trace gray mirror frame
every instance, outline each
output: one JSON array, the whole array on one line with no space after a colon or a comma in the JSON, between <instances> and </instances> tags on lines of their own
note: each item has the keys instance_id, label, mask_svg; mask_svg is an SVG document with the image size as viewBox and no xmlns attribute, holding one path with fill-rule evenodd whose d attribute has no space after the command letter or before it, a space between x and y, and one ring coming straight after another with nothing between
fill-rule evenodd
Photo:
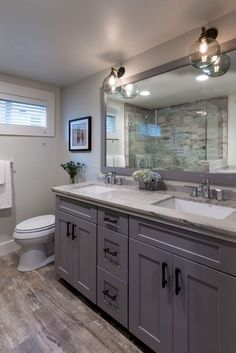
<instances>
[{"instance_id":1,"label":"gray mirror frame","mask_svg":"<svg viewBox=\"0 0 236 353\"><path fill-rule=\"evenodd\" d=\"M210 179L212 184L219 185L232 186L236 187L236 173L229 173L225 174L219 173L211 173L191 172L175 170L171 170L165 171L161 170L160 172L164 179L167 180L189 182L197 183L204 177ZM101 87L101 155L101 169L102 173L115 172L119 175L127 176L131 176L133 172L138 169L131 168L109 167L106 166L106 108L107 96ZM130 77L124 80L124 84L132 83L165 73L166 72L181 68L185 66L190 65L187 56L182 58L168 63L137 74ZM222 53L230 52L236 49L236 39L234 39L222 44L221 43Z\"/></svg>"}]
</instances>

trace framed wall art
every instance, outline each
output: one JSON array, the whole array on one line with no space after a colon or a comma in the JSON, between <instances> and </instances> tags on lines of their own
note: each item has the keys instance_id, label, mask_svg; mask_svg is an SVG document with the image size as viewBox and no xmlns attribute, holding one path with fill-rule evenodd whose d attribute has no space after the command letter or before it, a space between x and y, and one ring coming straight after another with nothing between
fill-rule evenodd
<instances>
[{"instance_id":1,"label":"framed wall art","mask_svg":"<svg viewBox=\"0 0 236 353\"><path fill-rule=\"evenodd\" d=\"M91 151L91 117L89 116L90 117L86 117L74 119L69 121L69 150L72 151L82 152L85 151Z\"/></svg>"}]
</instances>

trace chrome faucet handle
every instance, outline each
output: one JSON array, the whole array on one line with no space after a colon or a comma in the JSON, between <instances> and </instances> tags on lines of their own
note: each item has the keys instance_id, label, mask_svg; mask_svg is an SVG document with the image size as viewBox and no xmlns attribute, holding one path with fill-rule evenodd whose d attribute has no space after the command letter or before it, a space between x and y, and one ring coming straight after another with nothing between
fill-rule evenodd
<instances>
[{"instance_id":1,"label":"chrome faucet handle","mask_svg":"<svg viewBox=\"0 0 236 353\"><path fill-rule=\"evenodd\" d=\"M189 188L189 194L191 197L195 197L199 196L199 186L185 185L185 187Z\"/></svg>"},{"instance_id":2,"label":"chrome faucet handle","mask_svg":"<svg viewBox=\"0 0 236 353\"><path fill-rule=\"evenodd\" d=\"M111 184L115 184L116 180L116 173L114 172L110 172L106 174L105 177L105 183Z\"/></svg>"},{"instance_id":3,"label":"chrome faucet handle","mask_svg":"<svg viewBox=\"0 0 236 353\"><path fill-rule=\"evenodd\" d=\"M224 190L217 188L212 188L211 191L211 196L212 198L217 200L218 201L223 201L224 199Z\"/></svg>"}]
</instances>

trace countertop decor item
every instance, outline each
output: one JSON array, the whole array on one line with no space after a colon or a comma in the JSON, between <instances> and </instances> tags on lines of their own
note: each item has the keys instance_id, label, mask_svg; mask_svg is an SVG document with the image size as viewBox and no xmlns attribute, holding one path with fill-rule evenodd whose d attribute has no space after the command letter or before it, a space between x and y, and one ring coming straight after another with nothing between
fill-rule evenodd
<instances>
[{"instance_id":1,"label":"countertop decor item","mask_svg":"<svg viewBox=\"0 0 236 353\"><path fill-rule=\"evenodd\" d=\"M75 182L75 178L78 174L80 180L84 174L84 173L86 166L84 163L77 162L71 161L63 164L60 166L69 174L71 182L73 185Z\"/></svg>"},{"instance_id":2,"label":"countertop decor item","mask_svg":"<svg viewBox=\"0 0 236 353\"><path fill-rule=\"evenodd\" d=\"M91 151L91 117L89 116L90 117L86 117L74 119L69 121L69 150L72 151Z\"/></svg>"},{"instance_id":3,"label":"countertop decor item","mask_svg":"<svg viewBox=\"0 0 236 353\"><path fill-rule=\"evenodd\" d=\"M155 191L161 188L162 177L161 176L158 172L152 171L149 169L142 169L134 172L132 176L135 181L139 182L139 189L144 190Z\"/></svg>"}]
</instances>

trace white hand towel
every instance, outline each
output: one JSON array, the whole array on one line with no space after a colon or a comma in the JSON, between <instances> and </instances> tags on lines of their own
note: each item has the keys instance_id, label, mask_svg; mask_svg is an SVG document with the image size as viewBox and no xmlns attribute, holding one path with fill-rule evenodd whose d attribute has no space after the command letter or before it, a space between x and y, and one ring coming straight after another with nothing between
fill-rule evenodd
<instances>
[{"instance_id":1,"label":"white hand towel","mask_svg":"<svg viewBox=\"0 0 236 353\"><path fill-rule=\"evenodd\" d=\"M12 208L12 182L11 169L11 165L10 161L6 161L4 162L5 166L5 183L1 185L0 186L0 209Z\"/></svg>"},{"instance_id":2,"label":"white hand towel","mask_svg":"<svg viewBox=\"0 0 236 353\"><path fill-rule=\"evenodd\" d=\"M122 155L114 155L114 166L117 167L125 167L125 157Z\"/></svg>"},{"instance_id":3,"label":"white hand towel","mask_svg":"<svg viewBox=\"0 0 236 353\"><path fill-rule=\"evenodd\" d=\"M4 160L0 160L0 185L4 184L5 182L5 162Z\"/></svg>"},{"instance_id":4,"label":"white hand towel","mask_svg":"<svg viewBox=\"0 0 236 353\"><path fill-rule=\"evenodd\" d=\"M114 161L113 156L109 155L107 155L106 158L106 165L107 167L111 167L114 166Z\"/></svg>"}]
</instances>

